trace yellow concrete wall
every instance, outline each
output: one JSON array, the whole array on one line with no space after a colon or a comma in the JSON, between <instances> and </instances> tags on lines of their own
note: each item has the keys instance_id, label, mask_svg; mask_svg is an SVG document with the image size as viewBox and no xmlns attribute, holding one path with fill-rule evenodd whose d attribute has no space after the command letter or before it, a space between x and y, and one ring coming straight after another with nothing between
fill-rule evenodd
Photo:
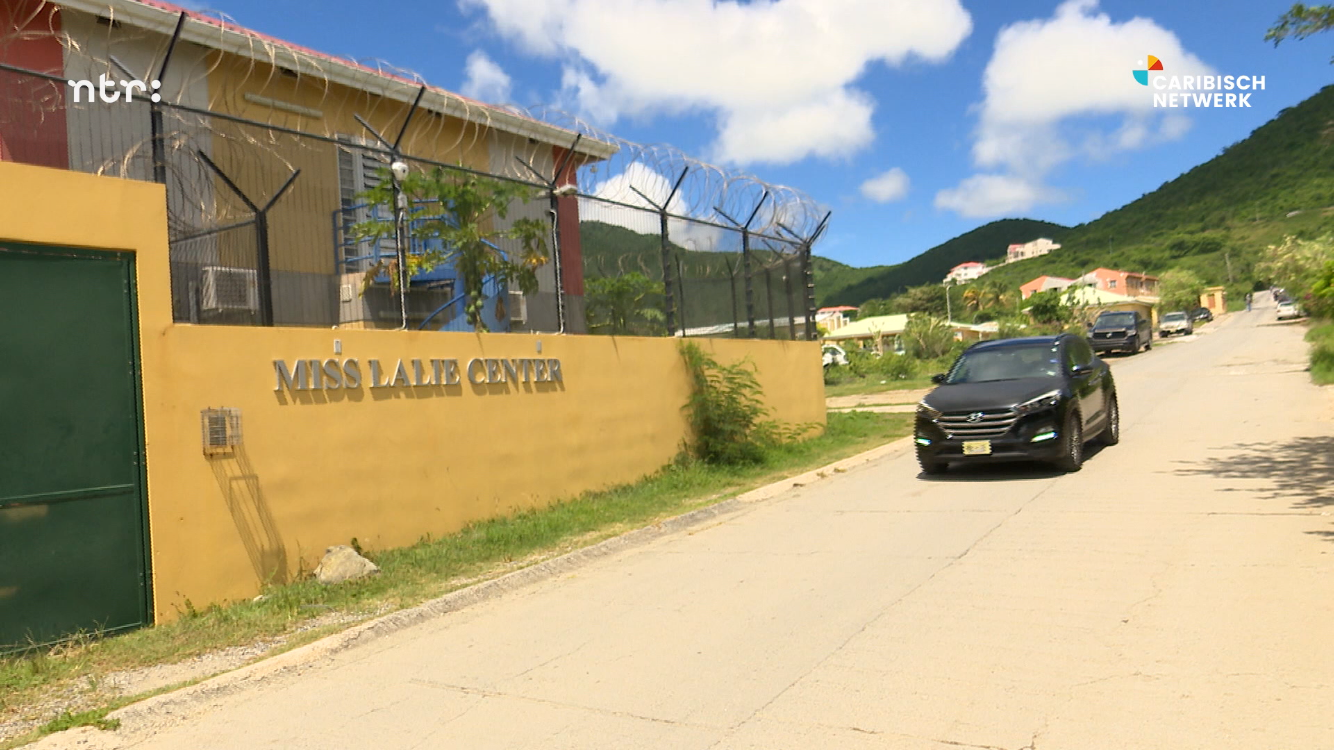
<instances>
[{"instance_id":1,"label":"yellow concrete wall","mask_svg":"<svg viewBox=\"0 0 1334 750\"><path fill-rule=\"evenodd\" d=\"M0 162L0 240L134 251L137 262L155 610L159 619L172 619L188 599L195 606L255 595L266 579L281 580L313 567L326 547L356 539L372 550L410 544L425 536L449 533L472 521L539 506L640 477L669 462L686 434L682 406L689 388L674 340L661 339L174 325L171 318L164 199L162 187ZM556 358L562 362L563 384L433 387L318 391L277 393L274 360L357 358L366 379L371 358L391 367L400 359L458 359L462 365L473 357ZM824 403L818 343L700 340L722 362L751 357L776 417L787 422L824 422ZM214 406L241 409L244 445L229 456L205 457L201 444L200 411Z\"/></svg>"}]
</instances>

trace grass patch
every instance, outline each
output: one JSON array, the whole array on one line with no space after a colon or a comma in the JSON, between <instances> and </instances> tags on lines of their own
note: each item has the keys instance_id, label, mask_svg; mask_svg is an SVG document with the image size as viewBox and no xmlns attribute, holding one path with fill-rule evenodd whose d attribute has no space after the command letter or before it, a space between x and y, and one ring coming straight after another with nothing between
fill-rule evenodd
<instances>
[{"instance_id":1,"label":"grass patch","mask_svg":"<svg viewBox=\"0 0 1334 750\"><path fill-rule=\"evenodd\" d=\"M1334 384L1334 322L1324 322L1311 328L1306 334L1305 339L1312 344L1310 356L1310 370L1313 382L1319 385L1325 385Z\"/></svg>"},{"instance_id":2,"label":"grass patch","mask_svg":"<svg viewBox=\"0 0 1334 750\"><path fill-rule=\"evenodd\" d=\"M900 379L889 379L873 377L856 378L828 385L825 390L827 398L845 396L871 394L890 391L923 389L935 387L928 376Z\"/></svg>"},{"instance_id":3,"label":"grass patch","mask_svg":"<svg viewBox=\"0 0 1334 750\"><path fill-rule=\"evenodd\" d=\"M72 714L67 711L51 721L43 725L39 730L41 734L47 734L83 726L91 726L103 730L114 730L120 727L120 721L106 718L111 709L107 707L99 709Z\"/></svg>"},{"instance_id":4,"label":"grass patch","mask_svg":"<svg viewBox=\"0 0 1334 750\"><path fill-rule=\"evenodd\" d=\"M691 460L681 460L640 481L511 517L481 522L441 539L425 539L408 548L366 552L381 568L381 575L326 588L309 577L286 585L269 587L261 598L198 610L189 605L176 621L104 639L82 638L50 649L0 658L0 723L28 716L44 696L64 690L95 687L101 677L112 672L175 662L226 647L250 644L262 639L288 636L287 649L331 631L331 627L290 635L317 617L331 613L363 616L376 611L411 606L468 585L721 500L757 486L812 469L911 433L911 414L829 413L826 431L818 437L766 448L759 462L742 466L719 466ZM107 708L59 717L42 728L47 732L104 721ZM130 702L122 697L114 705Z\"/></svg>"}]
</instances>

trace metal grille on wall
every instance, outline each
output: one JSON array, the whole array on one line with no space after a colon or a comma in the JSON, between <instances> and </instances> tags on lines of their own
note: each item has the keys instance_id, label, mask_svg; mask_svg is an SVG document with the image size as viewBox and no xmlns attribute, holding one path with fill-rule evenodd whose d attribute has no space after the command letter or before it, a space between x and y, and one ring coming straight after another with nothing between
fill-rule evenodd
<instances>
[{"instance_id":1,"label":"metal grille on wall","mask_svg":"<svg viewBox=\"0 0 1334 750\"><path fill-rule=\"evenodd\" d=\"M403 160L415 170L442 168L460 176L479 175L528 185L532 200L510 208L509 218L537 218L551 223L550 262L539 271L537 292L523 295L496 277L483 283L483 320L491 330L628 332L604 320L609 299L619 318L625 295L599 281L641 270L650 286L633 294L633 333L813 337L813 287L808 258L829 214L801 192L705 164L668 147L633 144L600 131L559 110L488 106L426 85L418 76L378 63L366 65L295 48L247 30L222 17L113 0L93 12L26 0L27 12L0 13L0 159L161 183L166 185L174 314L180 323L468 330L462 281L449 262L394 285L382 262L441 249L406 226L395 237L361 238L351 228L370 219L395 220L393 206L368 204L363 192L384 178L390 161ZM102 78L159 80L161 101L104 102L67 84L70 79L97 82ZM575 236L582 248L582 268L571 268L561 245ZM583 192L566 198L564 187L577 181ZM501 240L497 252L515 252Z\"/></svg>"}]
</instances>

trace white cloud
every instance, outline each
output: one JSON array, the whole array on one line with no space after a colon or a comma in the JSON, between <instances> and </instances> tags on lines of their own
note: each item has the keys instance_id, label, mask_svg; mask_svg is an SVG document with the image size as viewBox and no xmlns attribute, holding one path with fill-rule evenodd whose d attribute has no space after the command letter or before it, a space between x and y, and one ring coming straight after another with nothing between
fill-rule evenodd
<instances>
[{"instance_id":1,"label":"white cloud","mask_svg":"<svg viewBox=\"0 0 1334 750\"><path fill-rule=\"evenodd\" d=\"M871 121L873 103L868 95L853 89L838 89L814 99L784 108L765 108L727 111L721 122L721 130L711 156L724 161L791 163L808 156L831 158L846 157L870 144L874 136Z\"/></svg>"},{"instance_id":2,"label":"white cloud","mask_svg":"<svg viewBox=\"0 0 1334 750\"><path fill-rule=\"evenodd\" d=\"M589 195L641 208L645 210L616 205L581 197L579 207L581 220L599 221L623 227L642 234L657 234L661 231L660 220L655 205L662 205L671 193L672 183L664 176L640 163L631 163L624 172L597 184ZM668 234L671 241L692 250L710 250L720 247L724 229L673 218L668 220ZM666 206L669 213L687 216L687 208L679 191Z\"/></svg>"},{"instance_id":3,"label":"white cloud","mask_svg":"<svg viewBox=\"0 0 1334 750\"><path fill-rule=\"evenodd\" d=\"M776 0L746 4L708 0L459 0L462 7L484 10L499 31L533 53L574 63L589 79L585 82L565 80L567 92L596 91L601 115L702 110L716 114L721 128L714 152L729 161L789 163L809 156L841 157L871 142L870 113L875 103L852 86L871 64L900 65L912 58L937 63L947 58L971 30L971 19L958 0Z\"/></svg>"},{"instance_id":4,"label":"white cloud","mask_svg":"<svg viewBox=\"0 0 1334 750\"><path fill-rule=\"evenodd\" d=\"M604 94L602 87L585 71L576 67L566 66L562 74L562 86L559 102L563 108L580 113L594 124L608 126L614 123L620 115L616 101Z\"/></svg>"},{"instance_id":5,"label":"white cloud","mask_svg":"<svg viewBox=\"0 0 1334 750\"><path fill-rule=\"evenodd\" d=\"M901 168L895 167L881 174L862 183L860 190L863 196L879 203L886 203L900 200L908 194L910 183L909 177Z\"/></svg>"},{"instance_id":6,"label":"white cloud","mask_svg":"<svg viewBox=\"0 0 1334 750\"><path fill-rule=\"evenodd\" d=\"M951 210L970 218L986 218L1016 214L1026 210L1039 203L1049 203L1061 200L1063 196L1062 192L1013 175L990 174L978 174L965 179L958 187L939 191L933 204L938 208Z\"/></svg>"},{"instance_id":7,"label":"white cloud","mask_svg":"<svg viewBox=\"0 0 1334 750\"><path fill-rule=\"evenodd\" d=\"M1050 171L1078 156L1100 161L1120 152L1181 138L1190 127L1190 120L1179 114L1165 114L1152 107L1152 89L1136 83L1131 72L1151 54L1161 59L1168 75L1208 75L1213 69L1185 50L1175 34L1144 17L1117 22L1098 10L1097 0L1066 0L1049 19L1018 22L1001 29L983 79L984 96L972 150L973 161L980 169L1004 172L977 175L937 196L938 207L969 206L969 216L984 216L978 207L990 205L999 208L993 215L1023 211L1041 203L1059 200L1063 192L1042 186ZM1097 125L1108 116L1119 118L1118 126Z\"/></svg>"},{"instance_id":8,"label":"white cloud","mask_svg":"<svg viewBox=\"0 0 1334 750\"><path fill-rule=\"evenodd\" d=\"M470 54L466 62L466 79L462 87L462 92L465 96L485 102L500 104L507 103L510 98L512 81L509 75L483 52L479 50Z\"/></svg>"}]
</instances>

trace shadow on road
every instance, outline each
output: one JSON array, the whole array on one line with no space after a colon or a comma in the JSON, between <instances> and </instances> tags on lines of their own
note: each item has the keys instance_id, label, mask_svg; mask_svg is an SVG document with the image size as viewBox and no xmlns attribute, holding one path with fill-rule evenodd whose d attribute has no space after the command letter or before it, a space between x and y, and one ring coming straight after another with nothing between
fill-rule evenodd
<instances>
[{"instance_id":1,"label":"shadow on road","mask_svg":"<svg viewBox=\"0 0 1334 750\"><path fill-rule=\"evenodd\" d=\"M1227 479L1267 480L1270 484L1266 498L1291 501L1293 509L1334 508L1334 436L1316 436L1271 442L1238 444L1234 453L1195 462L1183 462L1175 473L1194 476L1202 475ZM1334 541L1334 531L1307 532Z\"/></svg>"}]
</instances>

